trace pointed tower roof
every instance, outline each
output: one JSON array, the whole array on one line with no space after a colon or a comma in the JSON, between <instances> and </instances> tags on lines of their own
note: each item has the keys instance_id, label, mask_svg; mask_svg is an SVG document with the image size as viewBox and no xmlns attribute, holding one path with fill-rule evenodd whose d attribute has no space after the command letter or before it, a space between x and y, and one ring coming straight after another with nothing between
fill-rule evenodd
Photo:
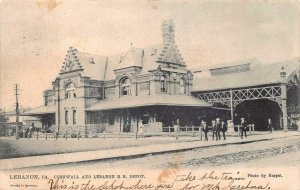
<instances>
[{"instance_id":1,"label":"pointed tower roof","mask_svg":"<svg viewBox=\"0 0 300 190\"><path fill-rule=\"evenodd\" d=\"M143 49L142 49L131 47L127 52L122 55L121 55L120 59L120 63L119 64L115 69L116 70L124 68L133 67L142 67L143 51Z\"/></svg>"}]
</instances>

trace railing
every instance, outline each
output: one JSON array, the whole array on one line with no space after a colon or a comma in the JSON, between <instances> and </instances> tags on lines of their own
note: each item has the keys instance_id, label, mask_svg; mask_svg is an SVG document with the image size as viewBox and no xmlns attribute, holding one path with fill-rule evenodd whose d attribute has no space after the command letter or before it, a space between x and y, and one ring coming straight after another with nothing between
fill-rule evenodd
<instances>
[{"instance_id":1,"label":"railing","mask_svg":"<svg viewBox=\"0 0 300 190\"><path fill-rule=\"evenodd\" d=\"M162 132L148 132L141 134L139 132L123 133L122 132L118 133L109 133L105 131L100 132L84 131L77 130L70 132L66 131L59 133L53 132L55 133L45 133L36 131L32 132L24 132L22 137L29 139L46 139L44 140L53 139L64 139L66 140L71 138L75 139L88 138L100 138L104 139L111 138L138 138L142 138L152 136L161 136L176 137L177 140L179 136L189 136L194 137L199 136L200 140L202 140L203 132L202 128L199 126L195 126L181 126L177 128L176 126L168 126L162 127ZM251 135L255 130L255 124L248 124L247 128ZM235 125L233 129L236 129L237 134L240 135L240 125ZM212 126L208 126L209 131L212 131Z\"/></svg>"},{"instance_id":2,"label":"railing","mask_svg":"<svg viewBox=\"0 0 300 190\"><path fill-rule=\"evenodd\" d=\"M188 132L199 131L199 128L201 127L197 126L181 126L180 125L179 130L183 132ZM169 132L174 132L174 126L165 126L167 127L162 127L162 132L167 132L171 133Z\"/></svg>"}]
</instances>

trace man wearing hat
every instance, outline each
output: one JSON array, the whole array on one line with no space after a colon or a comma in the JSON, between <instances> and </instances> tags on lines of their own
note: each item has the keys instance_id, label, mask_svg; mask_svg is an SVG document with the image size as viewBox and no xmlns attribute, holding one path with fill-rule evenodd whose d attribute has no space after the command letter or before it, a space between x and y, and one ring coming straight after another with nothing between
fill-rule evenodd
<instances>
[{"instance_id":1,"label":"man wearing hat","mask_svg":"<svg viewBox=\"0 0 300 190\"><path fill-rule=\"evenodd\" d=\"M217 131L216 121L214 120L212 120L212 128L213 136L212 134L212 139L213 141L215 136L216 136L216 140L218 140L218 136Z\"/></svg>"},{"instance_id":2,"label":"man wearing hat","mask_svg":"<svg viewBox=\"0 0 300 190\"><path fill-rule=\"evenodd\" d=\"M244 118L241 118L241 131L240 129L241 133L241 139L243 139L243 133L245 136L245 138L247 138L246 129L247 131L247 126L246 122Z\"/></svg>"},{"instance_id":3,"label":"man wearing hat","mask_svg":"<svg viewBox=\"0 0 300 190\"><path fill-rule=\"evenodd\" d=\"M208 127L206 122L204 120L202 123L203 130L205 135L205 137L204 141L208 141L208 135L207 137L208 131Z\"/></svg>"},{"instance_id":4,"label":"man wearing hat","mask_svg":"<svg viewBox=\"0 0 300 190\"><path fill-rule=\"evenodd\" d=\"M221 123L220 127L220 131L222 132L224 140L226 140L225 132L227 131L227 126L225 122L225 121L222 120ZM220 137L219 138L220 140Z\"/></svg>"},{"instance_id":5,"label":"man wearing hat","mask_svg":"<svg viewBox=\"0 0 300 190\"><path fill-rule=\"evenodd\" d=\"M220 118L216 118L216 126L217 140L219 139L220 141L221 137L220 134L221 129L221 125Z\"/></svg>"}]
</instances>

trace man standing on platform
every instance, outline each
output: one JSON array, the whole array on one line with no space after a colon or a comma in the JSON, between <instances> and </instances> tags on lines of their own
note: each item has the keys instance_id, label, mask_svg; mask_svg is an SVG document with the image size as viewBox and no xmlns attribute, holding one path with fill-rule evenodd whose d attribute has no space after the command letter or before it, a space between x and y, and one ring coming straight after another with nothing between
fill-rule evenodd
<instances>
[{"instance_id":1,"label":"man standing on platform","mask_svg":"<svg viewBox=\"0 0 300 190\"><path fill-rule=\"evenodd\" d=\"M217 131L216 121L214 120L212 120L212 128L213 136L212 134L212 139L213 141L215 136L217 141L218 140L218 136Z\"/></svg>"},{"instance_id":2,"label":"man standing on platform","mask_svg":"<svg viewBox=\"0 0 300 190\"><path fill-rule=\"evenodd\" d=\"M240 128L241 134L241 139L243 139L243 133L245 136L245 138L247 138L246 129L247 131L247 126L246 122L244 118L241 118L241 130Z\"/></svg>"},{"instance_id":3,"label":"man standing on platform","mask_svg":"<svg viewBox=\"0 0 300 190\"><path fill-rule=\"evenodd\" d=\"M221 125L220 118L216 118L216 126L217 140L219 139L220 141L221 137L220 135L221 129Z\"/></svg>"},{"instance_id":4,"label":"man standing on platform","mask_svg":"<svg viewBox=\"0 0 300 190\"><path fill-rule=\"evenodd\" d=\"M222 120L220 128L221 132L222 130L224 140L226 140L225 132L227 131L227 127L226 123Z\"/></svg>"},{"instance_id":5,"label":"man standing on platform","mask_svg":"<svg viewBox=\"0 0 300 190\"><path fill-rule=\"evenodd\" d=\"M273 127L271 119L269 117L268 122L268 127L269 133L272 133Z\"/></svg>"},{"instance_id":6,"label":"man standing on platform","mask_svg":"<svg viewBox=\"0 0 300 190\"><path fill-rule=\"evenodd\" d=\"M203 132L204 130L205 137L204 141L208 141L208 136L207 135L208 131L208 127L206 122L204 120L203 122Z\"/></svg>"}]
</instances>

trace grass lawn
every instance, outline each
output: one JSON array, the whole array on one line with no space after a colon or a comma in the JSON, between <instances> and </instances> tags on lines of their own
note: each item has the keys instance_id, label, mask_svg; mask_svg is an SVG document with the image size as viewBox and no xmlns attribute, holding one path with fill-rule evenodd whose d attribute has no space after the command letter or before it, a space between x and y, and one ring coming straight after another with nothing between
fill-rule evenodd
<instances>
[{"instance_id":1,"label":"grass lawn","mask_svg":"<svg viewBox=\"0 0 300 190\"><path fill-rule=\"evenodd\" d=\"M48 139L49 140L41 139L38 140L34 139L22 139L16 140L13 138L0 138L0 159L12 158L29 156L40 155L54 154L76 152L80 152L105 149L111 149L123 147L128 147L143 146L153 144L163 144L168 143L175 142L175 137L156 137L140 138L137 140L134 138L120 138L120 142L118 138L106 138L105 140L102 138L82 138L78 140L76 138L74 139ZM194 141L200 139L196 137L181 137L177 142L190 141Z\"/></svg>"}]
</instances>

